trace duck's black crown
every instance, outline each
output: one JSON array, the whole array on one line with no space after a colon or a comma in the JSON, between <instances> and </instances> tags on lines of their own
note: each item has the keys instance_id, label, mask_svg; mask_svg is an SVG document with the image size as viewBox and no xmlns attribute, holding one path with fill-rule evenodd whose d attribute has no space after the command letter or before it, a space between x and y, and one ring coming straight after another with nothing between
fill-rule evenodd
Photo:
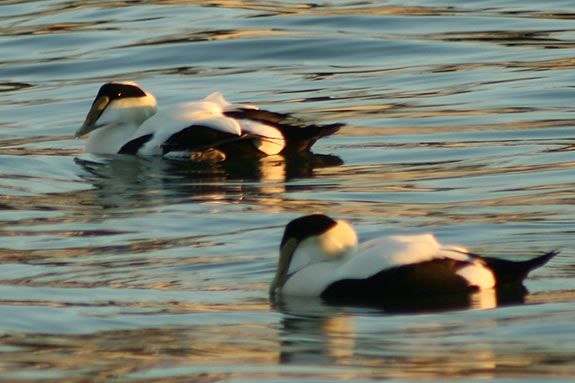
<instances>
[{"instance_id":1,"label":"duck's black crown","mask_svg":"<svg viewBox=\"0 0 575 383\"><path fill-rule=\"evenodd\" d=\"M96 97L98 99L105 96L112 100L124 98L130 98L145 97L146 93L140 88L136 84L120 83L107 83L102 85Z\"/></svg>"},{"instance_id":2,"label":"duck's black crown","mask_svg":"<svg viewBox=\"0 0 575 383\"><path fill-rule=\"evenodd\" d=\"M319 235L325 232L336 225L336 221L325 215L321 214L312 214L292 220L286 227L284 233L280 246L280 248L291 238L301 241L309 237Z\"/></svg>"}]
</instances>

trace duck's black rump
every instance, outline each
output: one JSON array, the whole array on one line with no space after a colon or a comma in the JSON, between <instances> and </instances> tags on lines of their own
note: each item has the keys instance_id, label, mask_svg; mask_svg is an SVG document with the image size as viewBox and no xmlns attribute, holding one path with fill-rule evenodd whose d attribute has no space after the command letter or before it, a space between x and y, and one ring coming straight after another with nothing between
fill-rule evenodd
<instances>
[{"instance_id":1,"label":"duck's black rump","mask_svg":"<svg viewBox=\"0 0 575 383\"><path fill-rule=\"evenodd\" d=\"M321 138L335 133L346 124L336 123L323 125L309 124L302 120L294 117L289 114L280 113L257 109L241 108L237 110L225 112L224 114L229 117L254 121L268 125L277 128L282 134L286 142L286 147L282 150L282 154L299 153L309 151L315 142Z\"/></svg>"}]
</instances>

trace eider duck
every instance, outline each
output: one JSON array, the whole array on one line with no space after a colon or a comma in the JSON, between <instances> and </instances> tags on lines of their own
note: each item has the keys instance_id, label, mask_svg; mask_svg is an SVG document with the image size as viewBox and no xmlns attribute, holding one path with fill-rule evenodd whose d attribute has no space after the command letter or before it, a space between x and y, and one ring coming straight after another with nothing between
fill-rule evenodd
<instances>
[{"instance_id":1,"label":"eider duck","mask_svg":"<svg viewBox=\"0 0 575 383\"><path fill-rule=\"evenodd\" d=\"M202 100L178 105L159 111L155 97L133 82L113 82L102 85L82 125L75 134L76 138L89 134L86 151L96 154L133 154L141 156L161 156L177 158L191 156L192 159L212 159L223 160L229 157L263 157L272 155L309 152L312 145L320 138L335 133L344 124L310 125L288 115L262 110L250 105L239 105L231 104L218 92L212 94Z\"/></svg>"},{"instance_id":2,"label":"eider duck","mask_svg":"<svg viewBox=\"0 0 575 383\"><path fill-rule=\"evenodd\" d=\"M404 301L421 302L444 297L462 296L489 289L503 290L526 291L522 283L530 271L545 264L559 252L553 251L526 261L513 261L476 255L461 247L450 246L439 243L432 234L391 235L367 241L359 245L356 233L350 224L321 214L312 214L295 219L286 226L280 247L280 256L276 273L270 287L270 294L273 300L289 297L319 297L328 303L373 304L398 303Z\"/></svg>"}]
</instances>

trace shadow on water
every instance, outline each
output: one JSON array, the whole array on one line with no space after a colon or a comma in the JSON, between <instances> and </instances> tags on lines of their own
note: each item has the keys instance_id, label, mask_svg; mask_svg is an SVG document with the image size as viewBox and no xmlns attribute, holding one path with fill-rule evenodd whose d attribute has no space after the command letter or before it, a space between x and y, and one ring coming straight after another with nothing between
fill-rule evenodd
<instances>
[{"instance_id":1,"label":"shadow on water","mask_svg":"<svg viewBox=\"0 0 575 383\"><path fill-rule=\"evenodd\" d=\"M483 358L477 359L458 356L438 339L434 342L417 346L418 333L427 327L426 331L448 334L454 333L455 326L439 321L442 311L465 309L447 304L432 308L426 307L411 307L409 313L403 307L397 311L397 307L379 306L338 307L309 299L290 299L277 304L276 309L282 313L280 340L280 363L288 365L323 365L336 362L346 366L346 361L353 359L360 365L375 368L372 372L382 378L401 375L409 376L407 367L426 366L426 373L414 372L413 375L428 378L440 376L449 370L449 374L455 376L463 374L469 369L478 369L485 365ZM494 301L489 292L483 297L475 296L476 304L488 305L477 309L487 309ZM488 353L491 361L488 367L495 368L494 351L487 345L475 344L474 347ZM372 319L374 325L368 330L360 328L362 319ZM409 349L415 346L421 349L416 359ZM382 311L398 315L381 315ZM496 326L496 320L487 325ZM454 311L454 315L461 315ZM481 298L486 300L480 303Z\"/></svg>"},{"instance_id":2,"label":"shadow on water","mask_svg":"<svg viewBox=\"0 0 575 383\"><path fill-rule=\"evenodd\" d=\"M282 193L290 188L289 181L296 178L311 178L315 176L316 169L341 166L344 162L335 155L310 154L288 157L276 156L238 162L225 162L214 164L167 160L160 158L143 158L128 156L114 156L85 159L79 157L74 160L85 172L80 176L95 187L99 194L98 200L104 205L116 206L118 197L125 198L125 202L129 204L135 194L145 195L149 199L153 199L154 195L164 197L190 199L197 201L236 201L247 193L269 195Z\"/></svg>"}]
</instances>

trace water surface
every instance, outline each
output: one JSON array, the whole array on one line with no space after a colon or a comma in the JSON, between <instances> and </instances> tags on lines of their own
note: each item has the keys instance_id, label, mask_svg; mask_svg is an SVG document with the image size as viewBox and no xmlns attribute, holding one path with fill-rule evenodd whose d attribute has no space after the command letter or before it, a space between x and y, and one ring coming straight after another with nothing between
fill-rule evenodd
<instances>
[{"instance_id":1,"label":"water surface","mask_svg":"<svg viewBox=\"0 0 575 383\"><path fill-rule=\"evenodd\" d=\"M214 381L254 382L484 379L494 381L571 380L575 374L574 193L575 8L570 1L345 1L302 3L295 1L115 1L7 0L0 4L0 254L0 379L7 381ZM379 308L333 307L310 301L271 306L266 293L274 269L283 226L296 216L319 211L354 222L363 240L382 233L433 232L443 241L464 244L476 252L519 260L556 248L562 254L530 277L525 303L495 307L487 297L470 308L419 313L389 312ZM205 168L161 160L84 154L82 141L72 139L103 81L134 80L155 93L161 106L201 98L218 89L234 102L248 102L319 122L347 122L340 134L316 143L313 161L268 158L256 163Z\"/></svg>"}]
</instances>

